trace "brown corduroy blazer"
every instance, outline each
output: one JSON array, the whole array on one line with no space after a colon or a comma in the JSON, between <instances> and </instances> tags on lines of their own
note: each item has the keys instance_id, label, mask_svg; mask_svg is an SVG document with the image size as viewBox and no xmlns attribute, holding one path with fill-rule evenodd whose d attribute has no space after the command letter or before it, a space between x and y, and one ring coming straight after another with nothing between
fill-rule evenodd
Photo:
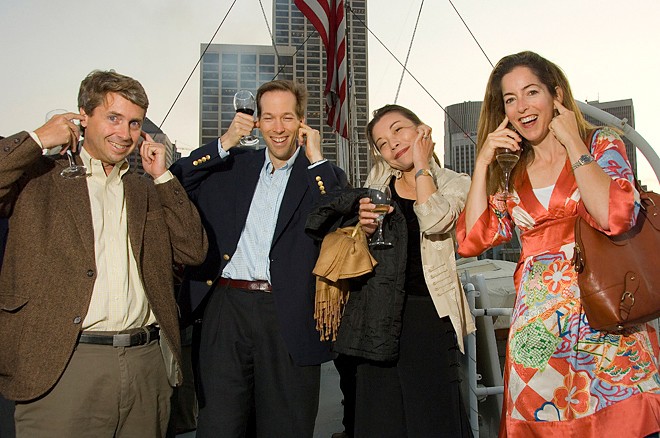
<instances>
[{"instance_id":1,"label":"brown corduroy blazer","mask_svg":"<svg viewBox=\"0 0 660 438\"><path fill-rule=\"evenodd\" d=\"M65 179L58 174L67 164L67 159L43 157L39 147L25 131L0 141L0 215L9 217L10 230L0 280L0 392L9 399L30 400L40 396L53 387L62 374L74 350L89 305L97 271L94 249L94 236L89 196L85 179ZM180 340L172 277L172 261L195 266L203 261L208 247L207 238L197 211L176 178L156 186L151 180L128 171L123 178L130 241L149 303L161 328L162 341L166 342L176 361L180 364ZM182 378L178 371L177 382Z\"/></svg>"}]
</instances>

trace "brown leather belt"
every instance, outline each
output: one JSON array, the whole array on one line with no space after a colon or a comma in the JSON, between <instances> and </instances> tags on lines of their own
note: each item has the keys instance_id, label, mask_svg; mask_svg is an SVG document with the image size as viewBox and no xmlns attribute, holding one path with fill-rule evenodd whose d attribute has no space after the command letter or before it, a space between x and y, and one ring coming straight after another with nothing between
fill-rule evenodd
<instances>
[{"instance_id":1,"label":"brown leather belt","mask_svg":"<svg viewBox=\"0 0 660 438\"><path fill-rule=\"evenodd\" d=\"M253 291L260 291L270 293L272 290L270 283L266 281L255 281L237 280L226 278L221 277L219 280L219 285L223 286L227 286L233 288L246 290Z\"/></svg>"},{"instance_id":2,"label":"brown leather belt","mask_svg":"<svg viewBox=\"0 0 660 438\"><path fill-rule=\"evenodd\" d=\"M106 332L84 331L81 333L78 341L80 343L102 345L111 345L114 347L130 347L148 344L150 342L159 338L159 327L152 325L134 329L128 330L124 332Z\"/></svg>"}]
</instances>

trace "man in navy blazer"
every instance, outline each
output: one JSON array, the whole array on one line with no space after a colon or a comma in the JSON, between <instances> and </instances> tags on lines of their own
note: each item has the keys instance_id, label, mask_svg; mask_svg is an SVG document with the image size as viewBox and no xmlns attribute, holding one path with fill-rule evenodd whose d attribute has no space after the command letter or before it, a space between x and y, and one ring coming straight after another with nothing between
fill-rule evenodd
<instances>
[{"instance_id":1,"label":"man in navy blazer","mask_svg":"<svg viewBox=\"0 0 660 438\"><path fill-rule=\"evenodd\" d=\"M347 185L345 173L322 157L319 132L305 124L306 91L302 85L289 81L276 80L262 85L256 95L258 118L256 124L251 115L237 113L229 128L218 141L201 147L173 165L171 170L180 180L197 206L209 236L209 253L202 266L188 269L182 286L180 307L193 311L203 301L207 301L202 324L199 354L200 403L197 437L242 437L255 426L258 437L312 437L318 406L321 363L332 359L329 344L320 341L314 318L315 280L312 273L320 247L303 232L307 215L324 194ZM247 151L237 146L241 137L249 134L255 126L260 130L267 146L265 150Z\"/></svg>"}]
</instances>

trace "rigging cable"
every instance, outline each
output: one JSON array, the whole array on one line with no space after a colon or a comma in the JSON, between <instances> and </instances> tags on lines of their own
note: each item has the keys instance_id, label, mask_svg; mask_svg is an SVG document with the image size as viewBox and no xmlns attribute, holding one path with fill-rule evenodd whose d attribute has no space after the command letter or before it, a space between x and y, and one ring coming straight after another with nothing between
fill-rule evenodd
<instances>
[{"instance_id":1,"label":"rigging cable","mask_svg":"<svg viewBox=\"0 0 660 438\"><path fill-rule=\"evenodd\" d=\"M412 79L419 85L424 92L428 95L453 123L455 123L471 142L476 145L475 141L472 138L465 130L446 110L434 97L406 67L392 52L371 30L366 24L353 10L349 5L347 8L352 14L364 27L381 45L403 68L405 72L409 74Z\"/></svg>"},{"instance_id":2,"label":"rigging cable","mask_svg":"<svg viewBox=\"0 0 660 438\"><path fill-rule=\"evenodd\" d=\"M229 9L223 18L209 42L204 49L197 62L193 68L178 94L177 95L158 128L161 129L167 118L184 90L195 71L201 62L204 56L220 29L223 24L234 6L237 0L234 0Z\"/></svg>"},{"instance_id":3,"label":"rigging cable","mask_svg":"<svg viewBox=\"0 0 660 438\"><path fill-rule=\"evenodd\" d=\"M280 56L275 42L274 37L267 19L264 8L262 2L262 0L259 0L259 2L264 20L266 24L271 40L278 62L279 63Z\"/></svg>"},{"instance_id":4,"label":"rigging cable","mask_svg":"<svg viewBox=\"0 0 660 438\"><path fill-rule=\"evenodd\" d=\"M394 101L396 105L398 98L399 94L402 84L408 62L416 32L421 15L422 9L424 4L424 0L422 0L413 32L408 50L404 64L404 68L402 71L400 79Z\"/></svg>"},{"instance_id":5,"label":"rigging cable","mask_svg":"<svg viewBox=\"0 0 660 438\"><path fill-rule=\"evenodd\" d=\"M492 68L494 68L493 64L478 41L458 11L454 5L451 0L448 0L452 7L455 11L465 26L477 45L481 51L488 61Z\"/></svg>"}]
</instances>

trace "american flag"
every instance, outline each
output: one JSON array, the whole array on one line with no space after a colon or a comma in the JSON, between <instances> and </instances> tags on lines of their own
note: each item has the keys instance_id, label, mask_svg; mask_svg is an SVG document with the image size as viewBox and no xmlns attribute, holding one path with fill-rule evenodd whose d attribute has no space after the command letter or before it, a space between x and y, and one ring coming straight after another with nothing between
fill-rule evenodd
<instances>
[{"instance_id":1,"label":"american flag","mask_svg":"<svg viewBox=\"0 0 660 438\"><path fill-rule=\"evenodd\" d=\"M331 126L343 137L348 139L347 59L346 40L346 22L344 4L344 0L294 0L295 4L313 25L320 35L326 51L327 59L327 75L324 95L326 100L327 123Z\"/></svg>"}]
</instances>

